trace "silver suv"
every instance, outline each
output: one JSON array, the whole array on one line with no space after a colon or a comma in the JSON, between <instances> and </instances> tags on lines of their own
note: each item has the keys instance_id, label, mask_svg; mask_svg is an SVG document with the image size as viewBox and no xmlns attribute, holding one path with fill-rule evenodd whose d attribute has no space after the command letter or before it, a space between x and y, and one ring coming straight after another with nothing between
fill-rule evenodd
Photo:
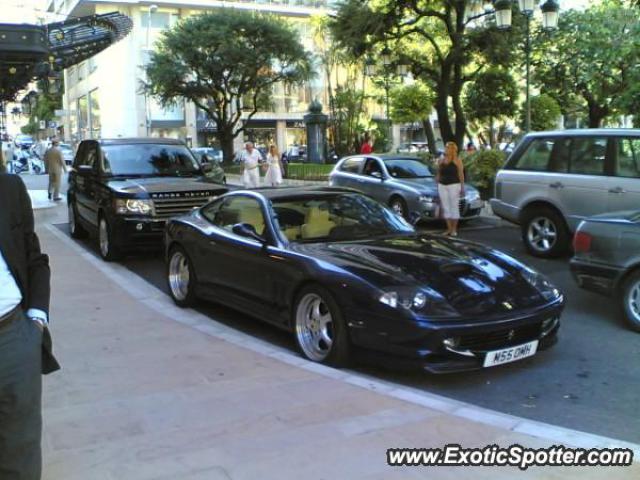
<instances>
[{"instance_id":1,"label":"silver suv","mask_svg":"<svg viewBox=\"0 0 640 480\"><path fill-rule=\"evenodd\" d=\"M434 176L427 166L416 158L399 155L379 155L372 154L347 157L338 162L330 175L329 181L331 186L352 188L370 196L392 208L398 214L412 222L439 218L440 209L437 186ZM465 182L465 198L460 201L461 218L466 219L478 217L483 206L478 190Z\"/></svg>"},{"instance_id":2,"label":"silver suv","mask_svg":"<svg viewBox=\"0 0 640 480\"><path fill-rule=\"evenodd\" d=\"M525 136L497 175L495 185L495 197L491 201L493 212L500 217L521 225L523 242L531 254L540 257L560 256L568 250L572 234L582 219L598 214L622 210L637 209L640 204L640 129L586 129L536 133Z\"/></svg>"}]
</instances>

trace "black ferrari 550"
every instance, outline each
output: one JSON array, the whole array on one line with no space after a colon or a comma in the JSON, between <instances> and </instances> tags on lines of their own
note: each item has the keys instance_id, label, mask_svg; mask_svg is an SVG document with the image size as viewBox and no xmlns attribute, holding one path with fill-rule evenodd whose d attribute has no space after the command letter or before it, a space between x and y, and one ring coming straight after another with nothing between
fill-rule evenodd
<instances>
[{"instance_id":1,"label":"black ferrari 550","mask_svg":"<svg viewBox=\"0 0 640 480\"><path fill-rule=\"evenodd\" d=\"M189 306L198 298L230 306L292 332L302 353L311 360L336 366L344 365L355 348L392 356L403 362L416 362L427 371L439 373L489 367L525 358L555 343L564 297L546 278L506 254L472 242L420 233L385 206L355 191L324 187L229 192L189 214L170 220L166 228L167 279L171 295L179 306Z\"/></svg>"}]
</instances>

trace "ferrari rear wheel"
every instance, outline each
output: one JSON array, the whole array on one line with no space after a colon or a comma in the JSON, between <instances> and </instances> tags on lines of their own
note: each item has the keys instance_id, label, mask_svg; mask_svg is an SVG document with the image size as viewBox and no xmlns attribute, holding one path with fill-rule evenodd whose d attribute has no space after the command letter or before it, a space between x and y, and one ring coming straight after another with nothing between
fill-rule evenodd
<instances>
[{"instance_id":1,"label":"ferrari rear wheel","mask_svg":"<svg viewBox=\"0 0 640 480\"><path fill-rule=\"evenodd\" d=\"M344 366L348 363L349 351L348 333L340 309L329 291L319 286L310 286L304 288L298 295L293 312L294 318L295 337L299 348L305 357L312 361L339 367Z\"/></svg>"}]
</instances>

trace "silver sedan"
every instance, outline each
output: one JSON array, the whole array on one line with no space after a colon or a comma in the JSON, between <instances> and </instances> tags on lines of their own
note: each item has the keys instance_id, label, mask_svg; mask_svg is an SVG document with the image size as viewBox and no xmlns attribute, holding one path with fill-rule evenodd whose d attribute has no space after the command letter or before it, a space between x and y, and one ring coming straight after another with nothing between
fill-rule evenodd
<instances>
[{"instance_id":1,"label":"silver sedan","mask_svg":"<svg viewBox=\"0 0 640 480\"><path fill-rule=\"evenodd\" d=\"M400 155L358 155L344 158L338 162L330 175L329 180L331 186L351 188L366 194L391 207L394 211L413 223L422 220L437 219L440 215L439 197L435 178L427 166L418 159ZM466 219L478 217L483 206L478 190L469 184L465 184L465 197L461 201L461 218Z\"/></svg>"},{"instance_id":2,"label":"silver sedan","mask_svg":"<svg viewBox=\"0 0 640 480\"><path fill-rule=\"evenodd\" d=\"M581 222L575 234L573 244L575 254L571 261L571 270L579 287L619 299L624 316L631 328L640 332L640 211L624 211L593 216Z\"/></svg>"}]
</instances>

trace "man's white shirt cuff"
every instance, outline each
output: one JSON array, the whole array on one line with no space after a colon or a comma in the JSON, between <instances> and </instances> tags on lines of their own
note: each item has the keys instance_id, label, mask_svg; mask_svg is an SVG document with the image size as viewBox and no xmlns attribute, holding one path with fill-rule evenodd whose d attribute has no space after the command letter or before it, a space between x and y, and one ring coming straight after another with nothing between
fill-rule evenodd
<instances>
[{"instance_id":1,"label":"man's white shirt cuff","mask_svg":"<svg viewBox=\"0 0 640 480\"><path fill-rule=\"evenodd\" d=\"M29 318L33 320L38 321L44 326L44 325L48 325L48 318L47 314L43 311L39 309L36 309L32 308L28 310L27 309L26 316Z\"/></svg>"}]
</instances>

